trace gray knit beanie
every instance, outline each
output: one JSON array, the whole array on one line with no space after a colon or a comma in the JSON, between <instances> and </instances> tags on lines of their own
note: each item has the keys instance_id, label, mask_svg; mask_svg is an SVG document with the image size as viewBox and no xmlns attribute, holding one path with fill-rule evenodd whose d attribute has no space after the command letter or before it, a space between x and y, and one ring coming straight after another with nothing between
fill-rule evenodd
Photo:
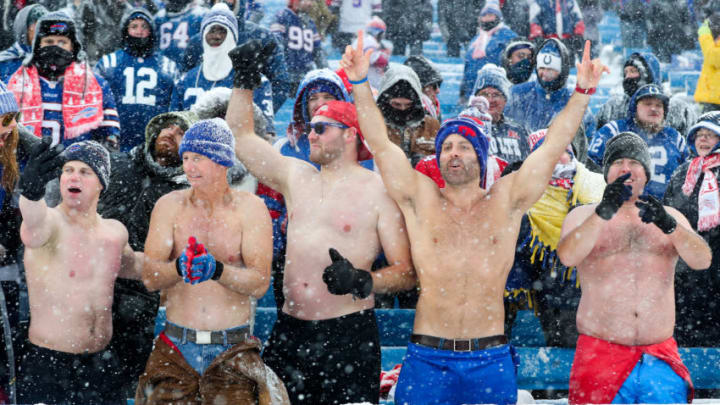
<instances>
[{"instance_id":1,"label":"gray knit beanie","mask_svg":"<svg viewBox=\"0 0 720 405\"><path fill-rule=\"evenodd\" d=\"M608 172L611 164L616 160L624 158L632 159L641 163L644 169L648 181L650 181L651 175L650 167L651 165L651 159L646 142L638 135L632 132L622 132L609 140L606 145L603 157L603 172L605 180L607 181Z\"/></svg>"}]
</instances>

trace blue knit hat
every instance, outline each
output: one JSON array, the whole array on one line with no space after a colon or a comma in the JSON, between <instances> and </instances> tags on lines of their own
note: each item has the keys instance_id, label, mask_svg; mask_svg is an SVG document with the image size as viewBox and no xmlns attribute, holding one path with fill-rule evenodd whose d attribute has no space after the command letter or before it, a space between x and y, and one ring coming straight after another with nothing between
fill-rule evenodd
<instances>
[{"instance_id":1,"label":"blue knit hat","mask_svg":"<svg viewBox=\"0 0 720 405\"><path fill-rule=\"evenodd\" d=\"M107 149L95 141L84 141L74 143L67 147L63 152L62 156L65 162L74 161L80 161L90 166L98 177L104 191L107 190L111 171L111 166L110 155Z\"/></svg>"},{"instance_id":2,"label":"blue knit hat","mask_svg":"<svg viewBox=\"0 0 720 405\"><path fill-rule=\"evenodd\" d=\"M198 121L194 124L185 132L178 151L181 159L184 152L194 152L205 156L214 162L222 166L231 167L234 165L235 148L235 139L226 121L219 118Z\"/></svg>"},{"instance_id":3,"label":"blue knit hat","mask_svg":"<svg viewBox=\"0 0 720 405\"><path fill-rule=\"evenodd\" d=\"M478 73L474 88L474 94L487 87L493 87L502 93L506 100L508 100L511 85L507 77L504 69L494 64L486 64Z\"/></svg>"},{"instance_id":4,"label":"blue knit hat","mask_svg":"<svg viewBox=\"0 0 720 405\"><path fill-rule=\"evenodd\" d=\"M480 169L480 180L484 182L487 165L489 143L482 123L470 117L459 117L446 120L440 127L437 133L435 141L435 147L437 160L439 163L442 150L442 145L446 138L452 134L460 135L467 139L472 144L478 158Z\"/></svg>"},{"instance_id":5,"label":"blue knit hat","mask_svg":"<svg viewBox=\"0 0 720 405\"><path fill-rule=\"evenodd\" d=\"M15 112L20 111L14 95L11 91L8 90L4 83L0 82L0 115L6 114L11 112Z\"/></svg>"},{"instance_id":6,"label":"blue knit hat","mask_svg":"<svg viewBox=\"0 0 720 405\"><path fill-rule=\"evenodd\" d=\"M228 29L232 34L236 42L238 41L238 24L236 18L225 2L221 2L214 5L208 13L204 17L201 24L201 35L205 35L205 28L214 23L222 25Z\"/></svg>"}]
</instances>

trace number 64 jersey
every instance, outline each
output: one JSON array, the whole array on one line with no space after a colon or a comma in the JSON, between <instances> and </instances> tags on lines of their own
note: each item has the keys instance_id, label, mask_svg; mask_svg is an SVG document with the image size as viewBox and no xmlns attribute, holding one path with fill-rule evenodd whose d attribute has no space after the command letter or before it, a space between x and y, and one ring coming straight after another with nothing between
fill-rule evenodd
<instances>
[{"instance_id":1,"label":"number 64 jersey","mask_svg":"<svg viewBox=\"0 0 720 405\"><path fill-rule=\"evenodd\" d=\"M154 116L168 111L171 99L179 74L176 63L166 57L155 52L146 57L136 57L121 49L113 53L103 56L95 67L96 71L105 78L109 84L115 98L121 125L120 147L121 151L128 151L134 147L145 143L145 126Z\"/></svg>"}]
</instances>

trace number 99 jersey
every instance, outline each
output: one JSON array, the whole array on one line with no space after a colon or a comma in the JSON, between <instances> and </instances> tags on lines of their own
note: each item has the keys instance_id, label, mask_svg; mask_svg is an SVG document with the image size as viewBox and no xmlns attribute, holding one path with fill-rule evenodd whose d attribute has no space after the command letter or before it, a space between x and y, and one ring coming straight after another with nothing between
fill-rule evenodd
<instances>
[{"instance_id":1,"label":"number 99 jersey","mask_svg":"<svg viewBox=\"0 0 720 405\"><path fill-rule=\"evenodd\" d=\"M182 57L192 37L200 33L201 23L203 18L208 11L206 7L194 4L196 3L191 1L186 8L177 13L171 13L162 8L155 16L154 20L156 31L155 35L156 43L161 54L171 59L177 64L181 72L187 70L182 64Z\"/></svg>"},{"instance_id":2,"label":"number 99 jersey","mask_svg":"<svg viewBox=\"0 0 720 405\"><path fill-rule=\"evenodd\" d=\"M280 42L284 45L286 62L290 75L303 75L307 72L315 68L314 61L315 52L320 52L321 41L314 22L309 18L304 18L299 16L289 8L285 8L277 13L274 21L270 27L271 32L277 35Z\"/></svg>"}]
</instances>

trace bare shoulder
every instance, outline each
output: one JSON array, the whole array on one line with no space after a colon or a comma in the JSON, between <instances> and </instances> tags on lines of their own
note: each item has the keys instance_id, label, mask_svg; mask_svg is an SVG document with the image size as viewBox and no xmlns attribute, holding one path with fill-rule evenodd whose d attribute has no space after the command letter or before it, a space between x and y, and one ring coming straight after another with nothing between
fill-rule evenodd
<instances>
[{"instance_id":1,"label":"bare shoulder","mask_svg":"<svg viewBox=\"0 0 720 405\"><path fill-rule=\"evenodd\" d=\"M261 198L254 194L247 191L241 190L232 190L233 200L236 204L237 208L241 208L244 210L249 210L266 209L265 203Z\"/></svg>"},{"instance_id":2,"label":"bare shoulder","mask_svg":"<svg viewBox=\"0 0 720 405\"><path fill-rule=\"evenodd\" d=\"M123 238L123 239L127 240L128 236L128 232L125 226L119 221L115 219L107 219L100 217L101 225L102 223L103 228L108 230L110 235L116 235Z\"/></svg>"},{"instance_id":3,"label":"bare shoulder","mask_svg":"<svg viewBox=\"0 0 720 405\"><path fill-rule=\"evenodd\" d=\"M176 208L184 204L189 196L190 189L182 189L173 191L164 195L158 199L155 205L154 210L158 210L160 208L164 210Z\"/></svg>"},{"instance_id":4,"label":"bare shoulder","mask_svg":"<svg viewBox=\"0 0 720 405\"><path fill-rule=\"evenodd\" d=\"M579 222L583 221L589 217L593 214L598 203L591 203L589 204L579 205L571 210L566 217L564 223L568 224L573 223L577 224Z\"/></svg>"}]
</instances>

